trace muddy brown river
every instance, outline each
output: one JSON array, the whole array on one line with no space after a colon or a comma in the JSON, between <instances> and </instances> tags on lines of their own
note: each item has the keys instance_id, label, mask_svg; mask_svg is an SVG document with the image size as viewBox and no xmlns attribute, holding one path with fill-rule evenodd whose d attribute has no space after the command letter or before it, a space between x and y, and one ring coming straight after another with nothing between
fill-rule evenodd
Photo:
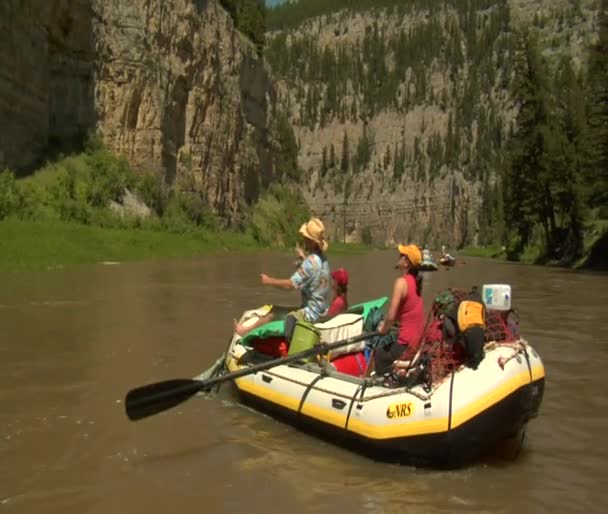
<instances>
[{"instance_id":1,"label":"muddy brown river","mask_svg":"<svg viewBox=\"0 0 608 514\"><path fill-rule=\"evenodd\" d=\"M424 292L427 310L434 293L448 286L462 287L485 283L511 283L514 302L520 314L522 332L543 358L547 372L545 396L539 417L530 423L523 448L516 460L492 459L458 471L439 472L379 463L324 442L240 405L231 386L224 386L217 395L198 396L162 414L132 424L124 414L123 398L128 389L153 381L193 376L209 366L223 351L231 334L231 320L245 309L273 302L287 304L297 301L297 294L260 287L259 272L285 276L292 271L291 256L269 254L226 255L174 261L85 266L66 270L0 276L0 514L147 513L373 513L599 513L608 512L608 400L604 379L608 374L608 276L467 258L456 268L426 274ZM363 256L331 256L332 267L346 266L351 276L350 303L389 294L394 276L394 252L373 252Z\"/></svg>"}]
</instances>

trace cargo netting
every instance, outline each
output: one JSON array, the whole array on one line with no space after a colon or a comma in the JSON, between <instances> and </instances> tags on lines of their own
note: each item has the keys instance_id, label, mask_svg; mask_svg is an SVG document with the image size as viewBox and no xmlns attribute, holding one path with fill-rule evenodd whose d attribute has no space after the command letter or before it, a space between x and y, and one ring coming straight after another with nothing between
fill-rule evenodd
<instances>
[{"instance_id":1,"label":"cargo netting","mask_svg":"<svg viewBox=\"0 0 608 514\"><path fill-rule=\"evenodd\" d=\"M429 388L442 381L454 370L463 365L464 357L462 346L458 344L450 344L443 340L442 327L444 316L456 305L466 298L471 291L459 289L449 289L438 294L434 299L421 342L422 346L410 346L402 356L394 363L391 375L395 381L394 386L403 385L403 382L422 382ZM486 309L485 324L485 343L500 342L505 343L518 341L519 336L518 326L519 320L515 311L499 311ZM419 377L413 376L418 372Z\"/></svg>"}]
</instances>

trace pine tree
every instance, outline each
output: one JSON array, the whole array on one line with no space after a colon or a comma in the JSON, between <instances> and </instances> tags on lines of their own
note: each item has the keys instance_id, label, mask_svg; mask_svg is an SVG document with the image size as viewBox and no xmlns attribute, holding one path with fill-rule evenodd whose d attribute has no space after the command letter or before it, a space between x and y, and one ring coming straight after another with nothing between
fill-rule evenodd
<instances>
[{"instance_id":1,"label":"pine tree","mask_svg":"<svg viewBox=\"0 0 608 514\"><path fill-rule=\"evenodd\" d=\"M320 172L321 177L323 177L326 175L328 168L327 148L328 147L324 146L322 152L322 160Z\"/></svg>"},{"instance_id":2,"label":"pine tree","mask_svg":"<svg viewBox=\"0 0 608 514\"><path fill-rule=\"evenodd\" d=\"M543 222L547 233L545 205L546 181L543 175L543 169L546 163L542 160L544 150L547 115L544 99L543 81L540 62L535 39L528 34L523 34L520 39L520 45L516 64L515 95L520 106L516 121L516 130L511 139L509 160L505 172L504 181L505 209L504 218L507 225L512 231L509 243L511 254L517 256L523 251L524 247L530 243L534 225L539 221ZM541 212L544 219L540 219Z\"/></svg>"},{"instance_id":3,"label":"pine tree","mask_svg":"<svg viewBox=\"0 0 608 514\"><path fill-rule=\"evenodd\" d=\"M350 158L349 145L348 136L346 131L344 131L343 143L342 148L342 156L340 166L341 171L344 175L348 174L350 167Z\"/></svg>"},{"instance_id":4,"label":"pine tree","mask_svg":"<svg viewBox=\"0 0 608 514\"><path fill-rule=\"evenodd\" d=\"M279 179L285 178L296 181L299 177L299 171L297 162L298 146L292 128L286 115L281 113L277 117L277 127L278 139L280 147L280 151L276 160L277 175Z\"/></svg>"},{"instance_id":5,"label":"pine tree","mask_svg":"<svg viewBox=\"0 0 608 514\"><path fill-rule=\"evenodd\" d=\"M583 220L584 214L582 192L582 185L585 151L587 144L584 136L586 131L586 120L582 77L574 71L570 57L565 57L561 62L554 82L557 120L552 125L551 137L548 141L546 156L552 171L551 194L555 201L556 212L565 225L555 228L559 233L561 254L573 259L581 255L583 248Z\"/></svg>"},{"instance_id":6,"label":"pine tree","mask_svg":"<svg viewBox=\"0 0 608 514\"><path fill-rule=\"evenodd\" d=\"M236 24L238 29L250 37L257 47L259 52L263 50L265 38L265 31L266 27L265 14L266 13L264 3L260 0L241 0L236 16ZM227 3L231 3L229 0Z\"/></svg>"},{"instance_id":7,"label":"pine tree","mask_svg":"<svg viewBox=\"0 0 608 514\"><path fill-rule=\"evenodd\" d=\"M331 143L330 148L329 163L329 167L330 169L334 169L336 165L336 160L335 149L333 143Z\"/></svg>"},{"instance_id":8,"label":"pine tree","mask_svg":"<svg viewBox=\"0 0 608 514\"><path fill-rule=\"evenodd\" d=\"M365 169L368 165L371 159L373 145L374 143L374 137L367 128L364 128L362 136L358 142L353 163L352 162L354 172L358 172Z\"/></svg>"},{"instance_id":9,"label":"pine tree","mask_svg":"<svg viewBox=\"0 0 608 514\"><path fill-rule=\"evenodd\" d=\"M398 147L398 143L396 143L394 148L393 165L393 178L395 179L399 179L400 177L399 158Z\"/></svg>"},{"instance_id":10,"label":"pine tree","mask_svg":"<svg viewBox=\"0 0 608 514\"><path fill-rule=\"evenodd\" d=\"M599 19L599 39L597 43L591 50L591 60L588 74L589 78L588 101L588 127L586 138L588 142L584 180L587 189L586 196L590 204L603 210L603 218L608 217L608 178L608 0L601 0Z\"/></svg>"},{"instance_id":11,"label":"pine tree","mask_svg":"<svg viewBox=\"0 0 608 514\"><path fill-rule=\"evenodd\" d=\"M391 163L391 151L390 144L388 144L384 155L383 164L383 169L387 170Z\"/></svg>"}]
</instances>

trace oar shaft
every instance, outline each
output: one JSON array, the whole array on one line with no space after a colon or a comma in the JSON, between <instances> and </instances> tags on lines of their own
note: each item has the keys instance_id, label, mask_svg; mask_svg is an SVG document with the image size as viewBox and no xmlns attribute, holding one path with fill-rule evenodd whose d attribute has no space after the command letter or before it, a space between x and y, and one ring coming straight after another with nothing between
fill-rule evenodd
<instances>
[{"instance_id":1,"label":"oar shaft","mask_svg":"<svg viewBox=\"0 0 608 514\"><path fill-rule=\"evenodd\" d=\"M371 332L332 343L322 343L311 348L290 356L279 358L252 366L248 366L234 372L202 380L196 379L176 379L142 386L132 390L127 395L125 401L125 409L128 417L134 421L166 410L188 399L199 391L224 382L236 379L281 365L305 359L309 357L321 354L325 354L335 349L375 336L379 332Z\"/></svg>"},{"instance_id":2,"label":"oar shaft","mask_svg":"<svg viewBox=\"0 0 608 514\"><path fill-rule=\"evenodd\" d=\"M375 336L379 332L373 332L359 335L333 343L321 343L311 348L290 356L279 358L252 366L249 366L237 371L216 377L211 378L200 382L202 388L208 387L244 376L266 370L278 366L305 359L312 356L326 354L335 349Z\"/></svg>"}]
</instances>

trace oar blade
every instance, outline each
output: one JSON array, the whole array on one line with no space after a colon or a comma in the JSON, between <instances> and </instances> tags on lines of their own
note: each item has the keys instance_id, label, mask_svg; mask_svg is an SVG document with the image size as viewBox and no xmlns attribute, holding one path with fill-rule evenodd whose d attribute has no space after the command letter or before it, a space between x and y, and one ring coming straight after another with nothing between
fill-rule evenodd
<instances>
[{"instance_id":1,"label":"oar blade","mask_svg":"<svg viewBox=\"0 0 608 514\"><path fill-rule=\"evenodd\" d=\"M142 419L169 409L185 401L202 389L202 381L191 379L174 379L166 381L146 385L130 390L125 398L125 408L128 418L133 421Z\"/></svg>"},{"instance_id":2,"label":"oar blade","mask_svg":"<svg viewBox=\"0 0 608 514\"><path fill-rule=\"evenodd\" d=\"M125 406L126 413L130 420L135 421L167 410L179 404L188 399L198 392L204 390L209 391L212 387L224 382L293 362L327 352L379 334L376 332L371 332L332 343L324 343L289 356L275 359L224 374L224 357L220 358L210 369L194 379L175 379L139 387L132 390L126 395Z\"/></svg>"}]
</instances>

